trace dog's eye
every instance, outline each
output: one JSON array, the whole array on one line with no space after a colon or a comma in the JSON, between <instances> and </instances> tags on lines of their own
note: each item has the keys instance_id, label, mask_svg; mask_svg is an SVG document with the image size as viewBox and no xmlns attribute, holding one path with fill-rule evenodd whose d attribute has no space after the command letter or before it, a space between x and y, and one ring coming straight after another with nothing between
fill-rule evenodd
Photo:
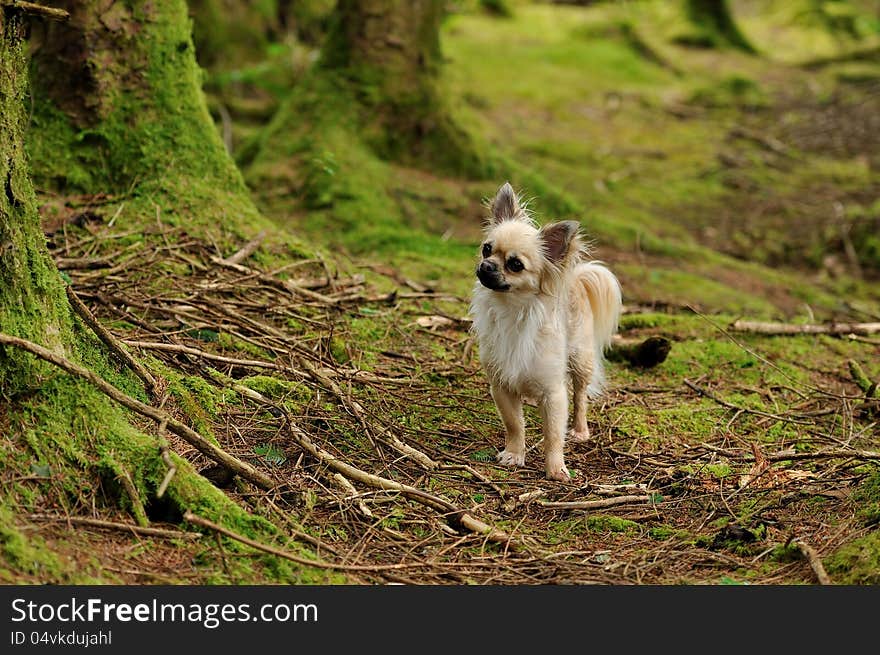
<instances>
[{"instance_id":1,"label":"dog's eye","mask_svg":"<svg viewBox=\"0 0 880 655\"><path fill-rule=\"evenodd\" d=\"M482 247L482 256L485 258L490 256L492 252L492 247L490 243L485 243Z\"/></svg>"},{"instance_id":2,"label":"dog's eye","mask_svg":"<svg viewBox=\"0 0 880 655\"><path fill-rule=\"evenodd\" d=\"M521 260L516 257L512 257L506 261L506 265L507 269L512 272L516 273L521 271L524 269L524 265Z\"/></svg>"}]
</instances>

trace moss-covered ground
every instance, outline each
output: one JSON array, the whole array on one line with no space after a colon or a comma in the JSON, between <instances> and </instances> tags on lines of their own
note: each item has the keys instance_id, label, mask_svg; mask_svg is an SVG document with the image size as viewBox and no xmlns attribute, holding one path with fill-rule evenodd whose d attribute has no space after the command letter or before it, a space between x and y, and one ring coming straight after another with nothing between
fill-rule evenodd
<instances>
[{"instance_id":1,"label":"moss-covered ground","mask_svg":"<svg viewBox=\"0 0 880 655\"><path fill-rule=\"evenodd\" d=\"M124 270L67 270L75 286L117 336L135 341L172 343L239 360L263 360L266 368L160 349L132 348L168 385L168 406L202 434L279 480L271 495L211 473L211 462L171 439L182 463L204 474L190 499L222 494L239 515L239 529L291 550L314 548L323 560L375 567L355 573L304 574L284 560L204 537L151 538L63 523L63 515L134 521L113 474L67 480L52 459L65 440L28 435L24 410L3 433L24 436L4 449L0 578L22 581L237 582L354 580L363 582L506 583L812 584L817 575L795 546L805 542L817 551L835 583L877 583L878 404L853 380L851 361L873 382L880 380L880 339L876 336L772 336L732 331L736 319L805 323L880 320L877 182L880 65L838 55L876 45L876 35L841 43L779 2L740 11L740 25L760 54L683 46L689 25L667 2L640 2L576 7L514 2L508 19L470 10L450 16L443 26L444 92L455 117L481 143L494 170L488 179L470 179L381 159L364 139L344 84L308 70L305 44L289 45L297 70L274 49L265 61L206 73L210 103L262 214L274 220L269 239L245 264L311 292L297 292L218 265L210 255L230 256L254 230L232 230L211 243L200 220L187 222L185 189L179 219L125 236L126 199L41 198L56 257L125 257ZM526 193L539 221L575 217L624 286L623 338L662 336L673 341L667 360L650 370L609 362L609 393L588 410L593 442L568 449L571 483L550 483L542 478L537 411L526 408L529 451L524 469L509 470L493 462L503 437L467 327L467 306L485 199L507 178ZM499 545L411 499L354 480L355 490L340 487L331 470L294 444L287 427L292 420L328 452L368 472L418 487L512 535L517 547ZM646 496L645 503L584 510L548 505L625 495ZM159 505L147 508L151 524L181 530L181 517ZM301 118L298 129L279 132L270 117L276 107ZM389 434L431 457L434 469L403 453ZM94 505L82 504L84 484L100 485ZM289 94L279 90L272 72L294 83ZM256 391L274 406L269 410L240 387ZM104 452L84 453L98 472Z\"/></svg>"}]
</instances>

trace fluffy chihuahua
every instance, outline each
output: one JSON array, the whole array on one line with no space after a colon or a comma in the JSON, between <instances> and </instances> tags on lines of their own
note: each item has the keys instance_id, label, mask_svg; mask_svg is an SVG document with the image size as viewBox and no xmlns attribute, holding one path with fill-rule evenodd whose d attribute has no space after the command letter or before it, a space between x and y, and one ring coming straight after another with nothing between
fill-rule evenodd
<instances>
[{"instance_id":1,"label":"fluffy chihuahua","mask_svg":"<svg viewBox=\"0 0 880 655\"><path fill-rule=\"evenodd\" d=\"M546 477L563 482L570 479L563 454L568 418L569 381L573 397L574 415L569 435L572 443L589 440L586 412L588 399L599 397L604 387L603 356L617 328L622 302L619 281L602 263L590 261L576 221L562 221L538 228L508 182L499 189L490 206L490 215L482 244L470 309L473 332L477 338L481 363L490 383L490 391L506 430L505 447L496 457L501 464L522 466L525 461L523 398L534 399L540 408L543 426Z\"/></svg>"}]
</instances>

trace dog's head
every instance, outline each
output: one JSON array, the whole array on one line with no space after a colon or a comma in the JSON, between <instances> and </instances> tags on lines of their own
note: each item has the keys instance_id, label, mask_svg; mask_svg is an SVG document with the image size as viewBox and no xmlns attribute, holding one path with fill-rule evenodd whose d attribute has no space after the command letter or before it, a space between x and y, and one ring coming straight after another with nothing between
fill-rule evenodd
<instances>
[{"instance_id":1,"label":"dog's head","mask_svg":"<svg viewBox=\"0 0 880 655\"><path fill-rule=\"evenodd\" d=\"M558 277L581 247L578 231L580 226L576 221L564 221L537 228L517 197L509 183L505 183L498 191L490 206L490 215L484 239L481 245L480 260L476 269L476 275L483 286L497 292L534 294L546 291L550 282Z\"/></svg>"}]
</instances>

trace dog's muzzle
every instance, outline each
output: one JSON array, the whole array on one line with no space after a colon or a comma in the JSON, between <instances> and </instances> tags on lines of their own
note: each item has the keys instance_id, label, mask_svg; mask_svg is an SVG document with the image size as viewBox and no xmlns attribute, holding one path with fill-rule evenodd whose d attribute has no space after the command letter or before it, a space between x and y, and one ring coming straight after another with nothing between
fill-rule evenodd
<instances>
[{"instance_id":1,"label":"dog's muzzle","mask_svg":"<svg viewBox=\"0 0 880 655\"><path fill-rule=\"evenodd\" d=\"M489 259L483 259L477 268L476 274L481 283L486 287L495 291L506 291L510 289L510 285L505 280L502 273L498 269L497 265Z\"/></svg>"}]
</instances>

